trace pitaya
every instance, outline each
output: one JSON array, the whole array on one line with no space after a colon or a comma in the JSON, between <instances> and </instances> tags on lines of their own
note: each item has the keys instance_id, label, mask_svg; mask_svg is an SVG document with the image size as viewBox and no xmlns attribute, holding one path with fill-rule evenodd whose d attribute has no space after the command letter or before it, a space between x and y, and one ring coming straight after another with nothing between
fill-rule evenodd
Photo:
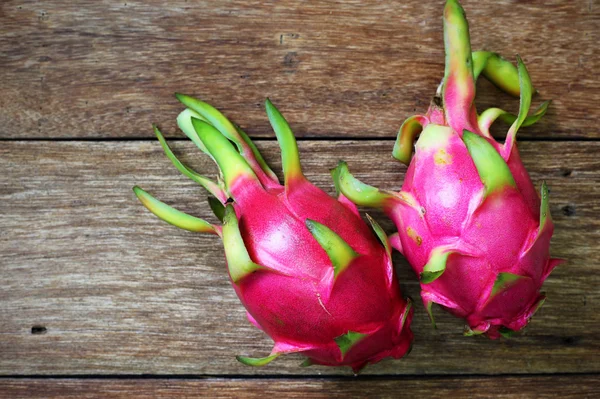
<instances>
[{"instance_id":1,"label":"pitaya","mask_svg":"<svg viewBox=\"0 0 600 399\"><path fill-rule=\"evenodd\" d=\"M549 248L553 227L548 206L548 188L542 183L541 202L521 161L515 142L515 136L519 127L535 123L545 112L549 102L544 102L533 115L527 117L533 91L528 73L521 59L517 57L518 68L496 54L487 52L471 52L467 21L463 10L456 0L448 0L444 12L444 34L446 58L445 75L426 115L417 115L406 120L399 131L393 155L404 164L410 164L400 193L381 191L358 181L349 172L346 164L341 161L335 173L341 192L358 205L382 207L397 226L399 232L389 237L393 246L405 255L420 279L422 300L433 322L432 304L437 303L454 315L466 319L465 335L485 334L492 339L522 329L546 298L539 291L543 282L560 260L549 258ZM502 89L520 97L519 114L515 116L497 108L488 109L478 116L474 105L475 81L480 73ZM512 123L503 145L496 142L489 133L489 126L499 117ZM414 155L411 162L414 138L419 135Z\"/></svg>"},{"instance_id":2,"label":"pitaya","mask_svg":"<svg viewBox=\"0 0 600 399\"><path fill-rule=\"evenodd\" d=\"M276 341L271 354L263 358L238 357L239 362L249 365L263 365L286 353L300 352L307 357L304 365L317 364L334 366L347 365L357 371L369 363L374 363L386 357L400 358L409 350L413 336L409 326L412 318L411 304L403 299L393 269L388 238L376 222L369 218L376 236L361 218L355 206L342 195L336 200L309 182L302 174L296 142L288 123L270 101L266 101L267 114L281 147L285 185L281 185L248 136L210 105L188 96L178 94L177 98L188 108L178 116L178 125L191 140L218 164L221 174L218 183L198 174L177 159L156 127L155 132L168 157L181 172L206 188L215 197L209 201L212 209L223 222L222 227L183 213L157 200L138 187L134 188L135 194L150 211L167 222L190 231L212 233L222 237L231 282L247 313L249 321Z\"/></svg>"}]
</instances>

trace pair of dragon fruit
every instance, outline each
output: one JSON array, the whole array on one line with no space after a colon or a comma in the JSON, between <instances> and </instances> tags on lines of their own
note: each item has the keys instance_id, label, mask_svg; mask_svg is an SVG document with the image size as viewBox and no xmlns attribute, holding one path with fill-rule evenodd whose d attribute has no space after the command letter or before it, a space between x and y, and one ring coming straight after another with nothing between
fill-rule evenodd
<instances>
[{"instance_id":1,"label":"pair of dragon fruit","mask_svg":"<svg viewBox=\"0 0 600 399\"><path fill-rule=\"evenodd\" d=\"M411 302L402 297L391 260L391 247L405 255L420 279L422 300L433 322L432 303L467 321L466 335L485 334L493 339L522 329L544 301L540 286L559 261L548 256L553 227L548 206L548 191L544 182L539 197L522 163L514 139L519 128L536 122L545 113L549 101L528 117L533 88L527 71L519 57L517 67L492 52L472 52L464 9L454 0L448 0L444 9L445 75L426 114L409 117L401 127L392 155L409 166L401 192L383 191L356 180L342 161L331 173L339 196L334 199L308 181L302 173L296 141L288 123L271 102L266 100L266 111L281 148L285 183L281 185L248 136L213 107L189 96L176 95L187 108L176 118L182 131L220 166L220 176L216 183L192 170L177 159L156 127L155 132L168 157L181 172L210 191L209 205L224 225L217 226L174 209L135 186L135 194L149 210L163 220L186 230L216 234L223 240L230 280L252 323L276 342L269 356L262 358L237 357L240 362L250 365L264 365L285 353L300 353L307 357L304 364L347 365L356 370L387 357L401 358L410 350L413 335L409 327L412 317ZM475 83L480 73L508 93L521 97L518 116L493 107L478 115L474 105ZM360 216L355 205L382 208L399 229L390 238L368 214L371 230ZM488 132L491 124L498 118L512 123L504 144L497 143Z\"/></svg>"}]
</instances>

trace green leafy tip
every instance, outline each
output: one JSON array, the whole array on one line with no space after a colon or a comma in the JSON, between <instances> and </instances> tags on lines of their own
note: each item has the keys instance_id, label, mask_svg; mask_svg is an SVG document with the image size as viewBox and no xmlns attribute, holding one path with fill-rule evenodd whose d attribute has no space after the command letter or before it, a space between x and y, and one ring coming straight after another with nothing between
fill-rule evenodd
<instances>
[{"instance_id":1,"label":"green leafy tip","mask_svg":"<svg viewBox=\"0 0 600 399\"><path fill-rule=\"evenodd\" d=\"M432 306L434 302L432 301L427 301L425 306L426 310L431 322L433 329L437 329L437 326L433 315Z\"/></svg>"},{"instance_id":2,"label":"green leafy tip","mask_svg":"<svg viewBox=\"0 0 600 399\"><path fill-rule=\"evenodd\" d=\"M291 128L283 116L276 107L272 104L270 100L266 98L265 105L267 114L272 127L276 134L282 153L282 161L286 187L289 186L290 179L296 179L302 177L302 172L297 144Z\"/></svg>"},{"instance_id":3,"label":"green leafy tip","mask_svg":"<svg viewBox=\"0 0 600 399\"><path fill-rule=\"evenodd\" d=\"M522 276L511 273L501 272L500 274L499 272L495 281L490 295L490 299L494 297L498 294L506 290L512 286L520 280L527 278L527 277Z\"/></svg>"},{"instance_id":4,"label":"green leafy tip","mask_svg":"<svg viewBox=\"0 0 600 399\"><path fill-rule=\"evenodd\" d=\"M518 116L498 108L490 108L481 113L481 114L478 118L478 124L481 130L489 137L489 127L498 119L499 119L508 124L512 124L517 120ZM524 127L532 125L538 122L546 113L548 108L552 102L552 99L544 102L538 107L534 113L526 117L522 122L521 127Z\"/></svg>"},{"instance_id":5,"label":"green leafy tip","mask_svg":"<svg viewBox=\"0 0 600 399\"><path fill-rule=\"evenodd\" d=\"M425 119L425 117L420 115L415 115L405 120L398 133L394 146L392 154L394 158L406 165L410 163L414 146L414 142L417 136L421 133Z\"/></svg>"},{"instance_id":6,"label":"green leafy tip","mask_svg":"<svg viewBox=\"0 0 600 399\"><path fill-rule=\"evenodd\" d=\"M530 76L526 67L523 61L519 55L517 55L517 67L519 79L520 93L520 106L518 114L519 127L521 125L527 116L530 108L533 92L533 88Z\"/></svg>"},{"instance_id":7,"label":"green leafy tip","mask_svg":"<svg viewBox=\"0 0 600 399\"><path fill-rule=\"evenodd\" d=\"M501 336L507 339L511 338L516 332L517 331L515 331L503 326L501 326L498 331Z\"/></svg>"},{"instance_id":8,"label":"green leafy tip","mask_svg":"<svg viewBox=\"0 0 600 399\"><path fill-rule=\"evenodd\" d=\"M545 181L542 182L541 191L540 221L539 228L539 232L541 233L545 227L547 223L551 218L549 206L549 193L547 185Z\"/></svg>"},{"instance_id":9,"label":"green leafy tip","mask_svg":"<svg viewBox=\"0 0 600 399\"><path fill-rule=\"evenodd\" d=\"M407 301L406 306L404 312L401 319L402 326L404 326L407 319L411 311L413 304L412 305L412 300L409 298L407 298L406 303Z\"/></svg>"},{"instance_id":10,"label":"green leafy tip","mask_svg":"<svg viewBox=\"0 0 600 399\"><path fill-rule=\"evenodd\" d=\"M228 204L225 208L222 231L223 241L227 263L231 279L236 285L245 277L264 267L253 262L250 257L240 232L237 217L234 209L232 205Z\"/></svg>"},{"instance_id":11,"label":"green leafy tip","mask_svg":"<svg viewBox=\"0 0 600 399\"><path fill-rule=\"evenodd\" d=\"M482 51L478 51L472 53L474 75L475 81L481 73L482 75L500 89L509 94L518 97L520 93L519 78L517 68L509 61L503 58L497 53Z\"/></svg>"},{"instance_id":12,"label":"green leafy tip","mask_svg":"<svg viewBox=\"0 0 600 399\"><path fill-rule=\"evenodd\" d=\"M182 229L194 232L211 233L218 234L214 226L207 222L199 218L186 214L158 200L136 185L133 190L137 197L147 209L159 218L166 222Z\"/></svg>"},{"instance_id":13,"label":"green leafy tip","mask_svg":"<svg viewBox=\"0 0 600 399\"><path fill-rule=\"evenodd\" d=\"M517 187L508 166L502 157L490 143L484 138L478 135L465 130L463 134L462 138L475 164L481 180L485 186L486 190L486 196L507 186Z\"/></svg>"},{"instance_id":14,"label":"green leafy tip","mask_svg":"<svg viewBox=\"0 0 600 399\"><path fill-rule=\"evenodd\" d=\"M434 281L441 276L444 272L446 268L447 261L449 256L453 251L443 248L433 248L428 263L424 266L423 270L420 274L420 280L422 284L428 284Z\"/></svg>"},{"instance_id":15,"label":"green leafy tip","mask_svg":"<svg viewBox=\"0 0 600 399\"><path fill-rule=\"evenodd\" d=\"M337 277L341 273L360 255L353 250L340 236L324 225L315 221L308 219L306 219L305 223L310 232L327 254L332 264L334 271L334 277Z\"/></svg>"},{"instance_id":16,"label":"green leafy tip","mask_svg":"<svg viewBox=\"0 0 600 399\"><path fill-rule=\"evenodd\" d=\"M202 143L204 143L208 153L214 158L222 173L226 184L230 190L235 180L242 176L244 176L250 180L257 180L253 170L242 156L234 149L229 140L211 125L199 119L192 118L192 124Z\"/></svg>"},{"instance_id":17,"label":"green leafy tip","mask_svg":"<svg viewBox=\"0 0 600 399\"><path fill-rule=\"evenodd\" d=\"M517 54L517 66L519 78L520 94L520 104L517 118L513 123L508 131L505 143L505 150L507 151L506 158L507 160L516 140L516 135L518 130L524 122L528 114L530 108L533 89L530 77L525 65L520 57Z\"/></svg>"},{"instance_id":18,"label":"green leafy tip","mask_svg":"<svg viewBox=\"0 0 600 399\"><path fill-rule=\"evenodd\" d=\"M196 118L202 120L210 124L229 139L233 141L241 153L243 150L243 143L235 127L222 113L208 103L202 101L187 95L179 93L174 94L178 100L188 108L201 116L201 118Z\"/></svg>"},{"instance_id":19,"label":"green leafy tip","mask_svg":"<svg viewBox=\"0 0 600 399\"><path fill-rule=\"evenodd\" d=\"M521 127L526 127L534 124L540 120L546 113L548 108L552 102L552 100L547 100L540 105L533 114L526 117L522 122ZM508 113L504 113L500 118L507 123L513 123L518 118L514 114Z\"/></svg>"},{"instance_id":20,"label":"green leafy tip","mask_svg":"<svg viewBox=\"0 0 600 399\"><path fill-rule=\"evenodd\" d=\"M211 156L208 152L204 144L200 139L197 134L192 124L192 118L199 119L208 123L208 121L196 112L189 109L186 109L179 114L177 118L177 125L184 133L202 152Z\"/></svg>"},{"instance_id":21,"label":"green leafy tip","mask_svg":"<svg viewBox=\"0 0 600 399\"><path fill-rule=\"evenodd\" d=\"M391 259L391 249L389 241L386 233L385 232L377 222L368 214L366 214L366 216L371 225L372 228L379 240L382 244L385 249L387 254Z\"/></svg>"},{"instance_id":22,"label":"green leafy tip","mask_svg":"<svg viewBox=\"0 0 600 399\"><path fill-rule=\"evenodd\" d=\"M471 329L470 326L466 325L465 324L463 335L466 336L477 336L482 334L486 332L488 330L483 330Z\"/></svg>"},{"instance_id":23,"label":"green leafy tip","mask_svg":"<svg viewBox=\"0 0 600 399\"><path fill-rule=\"evenodd\" d=\"M447 0L444 11L444 31L445 53L446 57L445 61L444 94L444 107L446 111L446 115L449 121L456 112L467 116L472 104L475 95L475 85L468 23L463 9L457 1L453 0Z\"/></svg>"},{"instance_id":24,"label":"green leafy tip","mask_svg":"<svg viewBox=\"0 0 600 399\"><path fill-rule=\"evenodd\" d=\"M340 161L332 174L341 193L354 203L361 206L367 206L381 208L389 201L394 199L394 195L382 191L374 187L361 182L350 173L346 162Z\"/></svg>"},{"instance_id":25,"label":"green leafy tip","mask_svg":"<svg viewBox=\"0 0 600 399\"><path fill-rule=\"evenodd\" d=\"M176 157L167 143L164 137L156 125L153 125L154 131L167 157L181 173L202 186L213 195L223 201L227 200L227 196L225 193L218 185L218 184L207 178L199 174L183 163Z\"/></svg>"},{"instance_id":26,"label":"green leafy tip","mask_svg":"<svg viewBox=\"0 0 600 399\"><path fill-rule=\"evenodd\" d=\"M348 331L348 333L340 336L334 339L335 342L339 348L343 359L349 351L359 342L363 339L369 335L367 334L363 334L356 332Z\"/></svg>"},{"instance_id":27,"label":"green leafy tip","mask_svg":"<svg viewBox=\"0 0 600 399\"><path fill-rule=\"evenodd\" d=\"M546 296L545 298L544 293L542 293L542 298L539 300L535 306L535 308L531 313L530 318L538 312L541 307L542 307L546 300Z\"/></svg>"},{"instance_id":28,"label":"green leafy tip","mask_svg":"<svg viewBox=\"0 0 600 399\"><path fill-rule=\"evenodd\" d=\"M277 177L267 164L255 145L244 132L230 121L218 110L211 105L195 98L181 93L175 93L176 98L193 112L189 115L181 115L181 122L178 117L178 123L181 129L190 137L189 130L189 116L205 121L215 128L235 144L237 150L249 163L252 167L256 167L264 172L267 178L276 183Z\"/></svg>"},{"instance_id":29,"label":"green leafy tip","mask_svg":"<svg viewBox=\"0 0 600 399\"><path fill-rule=\"evenodd\" d=\"M215 197L209 196L207 200L211 209L216 217L222 222L223 222L225 211L225 207L221 201Z\"/></svg>"},{"instance_id":30,"label":"green leafy tip","mask_svg":"<svg viewBox=\"0 0 600 399\"><path fill-rule=\"evenodd\" d=\"M278 353L274 354L267 357L259 358L255 358L240 356L236 356L236 359L241 363L245 365L252 366L263 366L271 362L281 355Z\"/></svg>"},{"instance_id":31,"label":"green leafy tip","mask_svg":"<svg viewBox=\"0 0 600 399\"><path fill-rule=\"evenodd\" d=\"M340 174L341 170L338 166L334 168L330 169L330 174L332 178L333 181L336 194L336 197L338 197L342 194L339 183L340 181Z\"/></svg>"}]
</instances>

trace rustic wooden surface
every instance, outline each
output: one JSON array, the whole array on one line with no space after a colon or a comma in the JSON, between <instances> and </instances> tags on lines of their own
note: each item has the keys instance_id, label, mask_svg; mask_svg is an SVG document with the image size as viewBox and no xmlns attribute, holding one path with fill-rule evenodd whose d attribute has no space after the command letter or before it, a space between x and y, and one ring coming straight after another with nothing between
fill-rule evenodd
<instances>
[{"instance_id":1,"label":"rustic wooden surface","mask_svg":"<svg viewBox=\"0 0 600 399\"><path fill-rule=\"evenodd\" d=\"M121 398L200 398L204 397L217 398L264 398L266 392L278 398L329 398L333 397L354 398L395 398L444 398L453 397L476 398L534 398L593 399L600 396L600 378L595 375L577 376L498 377L460 378L406 378L391 380L383 378L371 380L343 378L333 379L272 379L250 380L209 378L205 379L177 380L170 379L136 380L95 379L85 380L60 379L52 380L16 379L0 380L0 398L12 399L37 395L50 399L91 398L101 397L106 399Z\"/></svg>"},{"instance_id":2,"label":"rustic wooden surface","mask_svg":"<svg viewBox=\"0 0 600 399\"><path fill-rule=\"evenodd\" d=\"M274 1L142 1L56 0L41 2L17 0L4 0L0 6L1 52L0 74L0 137L24 138L87 137L151 137L150 123L163 121L170 135L176 135L173 115L180 109L172 95L176 90L195 95L220 106L255 136L274 136L264 125L260 107L266 96L285 106L287 116L295 122L297 136L362 137L393 137L404 119L416 112L424 112L443 74L443 49L441 15L444 1L373 1L351 0L320 2ZM522 135L548 138L600 137L596 122L600 119L600 57L597 44L600 40L600 6L596 0L542 0L522 2L464 0L470 22L473 48L497 51L513 60L518 52L527 64L540 99L555 99L546 119ZM483 83L479 103L483 106L498 105L515 111L519 103Z\"/></svg>"},{"instance_id":3,"label":"rustic wooden surface","mask_svg":"<svg viewBox=\"0 0 600 399\"><path fill-rule=\"evenodd\" d=\"M184 232L157 220L138 204L130 188L137 183L164 200L198 216L211 218L203 190L177 172L163 154L158 142L85 142L5 142L0 151L0 167L5 177L0 196L3 206L0 253L4 270L0 315L2 329L0 374L109 374L113 373L254 374L349 374L346 369L298 368L300 357L290 356L278 359L275 366L251 369L234 361L235 354L264 355L270 350L270 341L248 323L227 278L220 242L215 237ZM481 338L462 338L462 323L441 311L437 312L439 331L432 330L424 312L418 306L413 326L416 337L414 350L406 360L385 362L366 369L365 374L420 374L600 372L599 340L600 300L598 269L600 252L596 250L600 237L597 199L600 194L600 142L522 142L519 148L534 181L546 179L551 189L551 209L556 225L552 254L569 262L555 270L544 286L549 300L523 334L513 340L495 342ZM359 177L368 177L374 185L398 189L405 169L389 156L390 142L370 141L349 142L303 141L299 146L308 178L331 192L329 170L339 158L346 158ZM215 171L213 164L187 141L176 141L173 149L198 170ZM418 282L400 255L395 258L404 291L419 303ZM257 143L271 164L279 169L279 150L273 141ZM31 334L32 326L45 326L46 334ZM375 214L389 232L393 226L380 214Z\"/></svg>"},{"instance_id":4,"label":"rustic wooden surface","mask_svg":"<svg viewBox=\"0 0 600 399\"><path fill-rule=\"evenodd\" d=\"M175 90L195 94L217 105L253 136L273 168L280 170L279 152L261 105L270 96L288 118L298 138L306 175L321 188L332 191L328 170L343 157L357 176L377 186L398 189L406 168L390 158L393 137L405 117L424 111L443 72L441 17L443 1L366 2L138 1L6 1L0 3L0 356L0 397L119 397L258 396L267 391L286 397L372 396L441 397L598 397L600 364L600 130L596 127L600 116L600 5L595 1L462 1L470 21L474 47L524 57L539 93L535 100L555 99L548 114L538 125L521 130L519 148L534 182L547 181L551 190L551 209L556 226L552 255L567 259L543 285L549 299L530 325L511 341L462 337L462 322L436 309L437 330L432 330L420 303L418 282L405 261L398 253L394 257L403 291L415 300L415 346L409 357L369 367L355 380L347 369L318 367L299 368L300 356L285 356L265 368L249 368L234 361L237 354L260 356L270 352L271 341L248 323L228 281L219 239L185 232L155 220L136 200L130 188L136 183L182 210L212 220L201 189L175 171L152 136L149 123L157 121L171 137L182 137L173 124L180 107L171 95ZM197 169L213 173L217 169L186 140L174 140L173 150ZM478 103L483 107L497 105L515 111L519 103L482 81ZM394 229L380 212L372 213L389 233ZM494 131L501 138L504 125Z\"/></svg>"}]
</instances>

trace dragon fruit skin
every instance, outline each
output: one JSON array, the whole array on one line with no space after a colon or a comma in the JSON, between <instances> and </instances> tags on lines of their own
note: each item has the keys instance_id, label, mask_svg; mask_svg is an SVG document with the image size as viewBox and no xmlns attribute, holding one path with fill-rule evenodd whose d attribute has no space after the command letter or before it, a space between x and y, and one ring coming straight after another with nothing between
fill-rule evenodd
<instances>
[{"instance_id":1,"label":"dragon fruit skin","mask_svg":"<svg viewBox=\"0 0 600 399\"><path fill-rule=\"evenodd\" d=\"M518 127L533 124L543 116L550 102L543 103L533 115L527 117L533 89L526 68L519 57L517 68L494 53L471 51L467 22L462 8L455 0L448 0L444 12L444 32L446 55L446 74L426 114L410 117L400 129L393 156L409 166L401 192L392 194L361 183L350 174L345 163L340 163L335 173L341 192L356 204L382 207L397 226L399 232L390 237L393 246L404 254L420 278L423 302L433 322L432 304L437 303L454 315L466 319L465 335L485 334L492 339L509 335L523 328L546 298L540 293L541 285L560 260L549 258L549 249L553 226L548 206L548 192L546 184L542 184L540 199L521 161L515 142ZM520 95L520 109L517 117L497 108L488 109L478 116L474 104L476 78L481 73L502 89L514 95ZM497 143L489 134L489 127L498 117L512 123L504 144ZM413 141L418 136L412 161Z\"/></svg>"},{"instance_id":2,"label":"dragon fruit skin","mask_svg":"<svg viewBox=\"0 0 600 399\"><path fill-rule=\"evenodd\" d=\"M185 95L176 95L187 108L178 118L179 127L204 152L214 159L221 171L219 182L213 182L195 172L175 158L160 132L154 129L168 156L181 172L204 186L215 197L209 200L212 209L223 222L222 228L185 214L155 199L137 186L134 191L143 204L158 217L178 227L193 231L212 233L222 237L231 282L248 315L249 321L276 341L271 354L263 359L238 356L238 360L247 365L263 365L286 353L300 352L307 358L303 365L317 364L333 366L348 365L356 372L369 363L375 363L386 357L401 358L410 348L413 336L409 326L412 318L411 304L402 298L391 261L391 247L383 230L370 218L375 235L361 218L355 206L342 195L335 199L310 183L302 174L295 138L283 116L267 99L266 105L267 113L281 146L285 182L282 186L247 135L210 105Z\"/></svg>"}]
</instances>

